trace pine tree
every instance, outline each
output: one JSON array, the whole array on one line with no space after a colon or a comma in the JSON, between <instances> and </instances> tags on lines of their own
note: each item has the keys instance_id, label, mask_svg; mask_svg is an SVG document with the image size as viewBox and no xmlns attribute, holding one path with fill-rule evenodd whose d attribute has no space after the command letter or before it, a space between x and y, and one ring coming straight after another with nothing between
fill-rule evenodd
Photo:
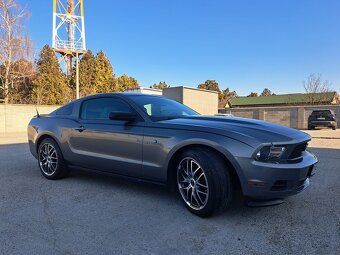
<instances>
[{"instance_id":1,"label":"pine tree","mask_svg":"<svg viewBox=\"0 0 340 255\"><path fill-rule=\"evenodd\" d=\"M214 80L207 80L203 83L198 85L198 88L201 89L210 90L215 91L220 93L221 92L219 86L218 82L217 82Z\"/></svg>"},{"instance_id":2,"label":"pine tree","mask_svg":"<svg viewBox=\"0 0 340 255\"><path fill-rule=\"evenodd\" d=\"M236 91L231 91L229 90L231 89L227 88L223 90L222 93L222 99L224 99L228 100L232 98L238 97L238 93L237 95Z\"/></svg>"},{"instance_id":3,"label":"pine tree","mask_svg":"<svg viewBox=\"0 0 340 255\"><path fill-rule=\"evenodd\" d=\"M88 50L83 56L79 63L79 84L80 96L83 97L92 94L96 93L96 60L91 50ZM72 79L75 80L75 78Z\"/></svg>"},{"instance_id":4,"label":"pine tree","mask_svg":"<svg viewBox=\"0 0 340 255\"><path fill-rule=\"evenodd\" d=\"M114 77L112 65L103 51L101 51L96 55L95 60L95 88L96 86L95 92L98 93L113 92L116 90L115 87Z\"/></svg>"},{"instance_id":5,"label":"pine tree","mask_svg":"<svg viewBox=\"0 0 340 255\"><path fill-rule=\"evenodd\" d=\"M220 89L219 86L218 82L217 82L214 80L206 80L205 82L198 85L198 88L201 89L210 90L218 92L219 95L218 96L219 101L221 101L223 98L223 94L222 94Z\"/></svg>"},{"instance_id":6,"label":"pine tree","mask_svg":"<svg viewBox=\"0 0 340 255\"><path fill-rule=\"evenodd\" d=\"M261 96L269 96L274 94L267 88L265 88L261 94Z\"/></svg>"},{"instance_id":7,"label":"pine tree","mask_svg":"<svg viewBox=\"0 0 340 255\"><path fill-rule=\"evenodd\" d=\"M123 74L115 80L115 87L116 91L118 91L122 92L128 89L140 88L139 87L138 81L135 78L127 76L126 74Z\"/></svg>"},{"instance_id":8,"label":"pine tree","mask_svg":"<svg viewBox=\"0 0 340 255\"><path fill-rule=\"evenodd\" d=\"M257 97L258 95L258 93L256 92L252 92L246 97Z\"/></svg>"},{"instance_id":9,"label":"pine tree","mask_svg":"<svg viewBox=\"0 0 340 255\"><path fill-rule=\"evenodd\" d=\"M156 83L151 86L150 87L150 88L159 89L163 89L171 87L164 81L163 82L159 82L157 85Z\"/></svg>"},{"instance_id":10,"label":"pine tree","mask_svg":"<svg viewBox=\"0 0 340 255\"><path fill-rule=\"evenodd\" d=\"M36 78L32 81L33 91L33 95L34 101L38 104L63 104L71 100L72 100L72 92L68 84L67 78L60 68L58 61L52 49L46 44L42 49L39 55L39 58L37 62L37 70L38 74Z\"/></svg>"}]
</instances>

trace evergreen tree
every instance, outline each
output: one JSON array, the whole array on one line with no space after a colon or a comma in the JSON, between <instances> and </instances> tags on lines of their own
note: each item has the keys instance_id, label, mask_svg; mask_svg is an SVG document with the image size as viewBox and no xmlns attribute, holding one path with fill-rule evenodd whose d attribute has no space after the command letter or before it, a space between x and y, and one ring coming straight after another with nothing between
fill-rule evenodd
<instances>
[{"instance_id":1,"label":"evergreen tree","mask_svg":"<svg viewBox=\"0 0 340 255\"><path fill-rule=\"evenodd\" d=\"M150 88L159 89L169 88L170 86L164 81L162 82L157 83L159 84L154 84L151 86L150 87Z\"/></svg>"},{"instance_id":2,"label":"evergreen tree","mask_svg":"<svg viewBox=\"0 0 340 255\"><path fill-rule=\"evenodd\" d=\"M222 96L222 99L226 99L228 100L232 98L238 97L238 93L237 95L236 91L231 91L229 90L231 89L227 88L225 89L221 92Z\"/></svg>"},{"instance_id":3,"label":"evergreen tree","mask_svg":"<svg viewBox=\"0 0 340 255\"><path fill-rule=\"evenodd\" d=\"M219 86L218 82L217 82L214 80L207 80L203 83L198 85L198 88L201 89L210 90L218 92L218 98L220 102L223 98L223 94L222 94L220 89Z\"/></svg>"},{"instance_id":4,"label":"evergreen tree","mask_svg":"<svg viewBox=\"0 0 340 255\"><path fill-rule=\"evenodd\" d=\"M258 95L258 93L256 92L252 92L246 97L257 97Z\"/></svg>"},{"instance_id":5,"label":"evergreen tree","mask_svg":"<svg viewBox=\"0 0 340 255\"><path fill-rule=\"evenodd\" d=\"M107 57L102 50L96 55L95 60L95 86L96 88L95 93L99 93L112 92L116 91L114 79L113 69L111 64Z\"/></svg>"},{"instance_id":6,"label":"evergreen tree","mask_svg":"<svg viewBox=\"0 0 340 255\"><path fill-rule=\"evenodd\" d=\"M261 94L261 96L269 96L274 94L267 88L265 88Z\"/></svg>"},{"instance_id":7,"label":"evergreen tree","mask_svg":"<svg viewBox=\"0 0 340 255\"><path fill-rule=\"evenodd\" d=\"M97 89L96 88L96 59L93 54L91 50L88 50L83 56L79 63L79 83L80 97L83 97L92 94L96 93ZM75 71L73 77L74 82L73 82L75 85Z\"/></svg>"},{"instance_id":8,"label":"evergreen tree","mask_svg":"<svg viewBox=\"0 0 340 255\"><path fill-rule=\"evenodd\" d=\"M72 92L68 84L67 78L60 68L58 61L52 49L47 45L45 45L39 54L39 58L37 62L37 70L38 74L36 78L32 81L33 91L33 97L34 101L38 104L64 104L72 99Z\"/></svg>"},{"instance_id":9,"label":"evergreen tree","mask_svg":"<svg viewBox=\"0 0 340 255\"><path fill-rule=\"evenodd\" d=\"M116 79L115 80L115 87L116 91L120 91L122 92L128 89L140 88L139 87L138 81L135 78L127 76L128 75L124 74L122 75Z\"/></svg>"},{"instance_id":10,"label":"evergreen tree","mask_svg":"<svg viewBox=\"0 0 340 255\"><path fill-rule=\"evenodd\" d=\"M218 82L217 82L214 80L207 80L203 83L198 85L198 88L201 89L210 90L215 91L220 93L221 92L219 86Z\"/></svg>"}]
</instances>

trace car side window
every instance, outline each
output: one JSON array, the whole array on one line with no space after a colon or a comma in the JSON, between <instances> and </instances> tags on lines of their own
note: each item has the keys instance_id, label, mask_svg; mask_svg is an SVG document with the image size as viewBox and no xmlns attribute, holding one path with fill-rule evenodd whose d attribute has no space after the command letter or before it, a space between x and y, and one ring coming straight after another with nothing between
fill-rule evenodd
<instances>
[{"instance_id":1,"label":"car side window","mask_svg":"<svg viewBox=\"0 0 340 255\"><path fill-rule=\"evenodd\" d=\"M84 101L82 104L80 118L86 120L109 120L109 116L110 112L115 111L132 112L131 108L128 103L118 98L95 98L97 99L92 99Z\"/></svg>"}]
</instances>

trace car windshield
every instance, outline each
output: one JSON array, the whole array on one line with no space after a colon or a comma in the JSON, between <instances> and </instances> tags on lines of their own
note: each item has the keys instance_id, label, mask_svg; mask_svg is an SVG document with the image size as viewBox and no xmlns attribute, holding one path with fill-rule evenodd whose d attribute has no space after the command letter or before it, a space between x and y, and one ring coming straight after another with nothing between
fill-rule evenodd
<instances>
[{"instance_id":1,"label":"car windshield","mask_svg":"<svg viewBox=\"0 0 340 255\"><path fill-rule=\"evenodd\" d=\"M150 116L152 120L157 121L182 117L189 116L200 115L190 108L176 101L166 98L158 96L142 96L138 95L129 97L137 104L137 106L145 112Z\"/></svg>"}]
</instances>

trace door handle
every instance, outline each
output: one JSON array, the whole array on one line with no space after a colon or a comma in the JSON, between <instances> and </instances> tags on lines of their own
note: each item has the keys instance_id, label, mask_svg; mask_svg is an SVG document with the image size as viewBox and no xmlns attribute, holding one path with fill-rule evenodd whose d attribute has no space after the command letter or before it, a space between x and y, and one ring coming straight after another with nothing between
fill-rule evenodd
<instances>
[{"instance_id":1,"label":"door handle","mask_svg":"<svg viewBox=\"0 0 340 255\"><path fill-rule=\"evenodd\" d=\"M84 126L80 126L80 127L74 129L80 132L83 132L86 128Z\"/></svg>"}]
</instances>

